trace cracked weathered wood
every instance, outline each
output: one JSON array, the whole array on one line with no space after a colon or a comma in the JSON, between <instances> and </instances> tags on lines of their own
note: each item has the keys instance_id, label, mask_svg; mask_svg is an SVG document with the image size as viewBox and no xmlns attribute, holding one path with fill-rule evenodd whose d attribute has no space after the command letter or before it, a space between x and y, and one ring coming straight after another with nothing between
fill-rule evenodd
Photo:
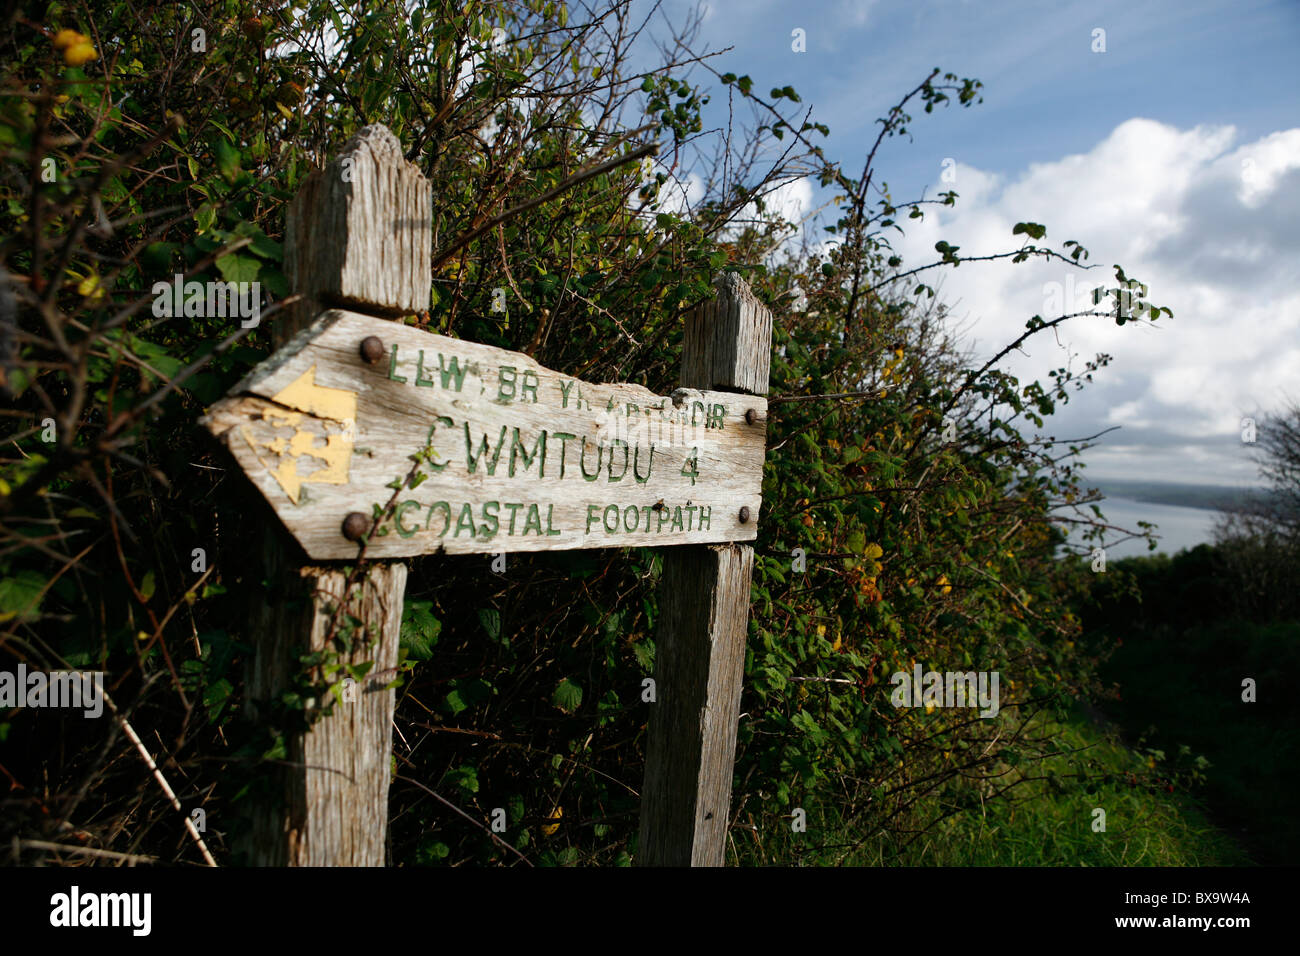
<instances>
[{"instance_id":1,"label":"cracked weathered wood","mask_svg":"<svg viewBox=\"0 0 1300 956\"><path fill-rule=\"evenodd\" d=\"M724 863L754 555L749 544L690 546L666 548L660 586L660 618L657 632L655 674L656 702L650 705L646 768L642 796L638 865L683 866L718 866ZM716 279L717 298L694 309L686 321L681 386L766 394L768 385L772 316L738 275L728 274Z\"/></svg>"},{"instance_id":2,"label":"cracked weathered wood","mask_svg":"<svg viewBox=\"0 0 1300 956\"><path fill-rule=\"evenodd\" d=\"M277 866L384 865L394 691L385 687L395 677L406 566L380 563L370 568L351 594L348 611L364 623L364 640L354 634L352 652L340 652L341 662L374 662L352 701L337 702L331 715L317 720L306 733L287 733L287 763L271 770L278 799L259 807L244 846L253 864ZM426 179L404 159L397 139L382 125L362 129L326 167L309 175L291 204L287 220L285 262L291 289L308 297L272 328L272 342L282 345L316 316L323 304L345 304L358 311L389 317L425 310L429 304L431 245L431 188ZM348 572L337 567L303 567L298 546L280 528L274 528L264 561L271 590L251 618L254 649L247 702L251 713L266 718L302 668L298 656L327 646L334 609L344 593Z\"/></svg>"},{"instance_id":3,"label":"cracked weathered wood","mask_svg":"<svg viewBox=\"0 0 1300 956\"><path fill-rule=\"evenodd\" d=\"M286 764L272 770L279 797L254 807L252 828L239 843L248 860L262 866L384 866L394 691L386 686L396 678L400 622L407 568L398 562L371 566L365 579L356 586L346 612L368 624L365 633L353 635L354 651L340 655L340 660L356 664L373 660L372 668L355 688L355 700L333 703L333 714L318 721L307 734L286 733ZM333 567L299 567L286 556L277 529L269 529L267 567L274 585L250 616L256 649L249 675L248 693L250 716L259 721L272 720L271 702L291 686L300 669L299 655L324 649L333 610L342 599L346 575Z\"/></svg>"},{"instance_id":4,"label":"cracked weathered wood","mask_svg":"<svg viewBox=\"0 0 1300 956\"><path fill-rule=\"evenodd\" d=\"M314 320L324 307L344 307L384 317L396 317L428 310L431 281L432 207L431 186L415 165L405 161L399 140L383 125L371 125L360 130L327 166L308 175L290 205L285 234L285 271L291 290L307 297L293 306L287 318L272 327L272 340L277 347Z\"/></svg>"},{"instance_id":5,"label":"cracked weathered wood","mask_svg":"<svg viewBox=\"0 0 1300 956\"><path fill-rule=\"evenodd\" d=\"M345 559L356 555L356 545L341 534L348 513L374 514L413 471L412 455L430 447L436 455L418 485L401 489L394 514L368 543L367 558L437 553L489 553L752 540L760 516L766 399L686 387L664 397L635 384L591 384L546 369L526 355L349 312L332 309L256 369L211 409L204 423L220 437L296 539L315 559ZM358 345L371 336L382 341L379 361L367 364Z\"/></svg>"}]
</instances>

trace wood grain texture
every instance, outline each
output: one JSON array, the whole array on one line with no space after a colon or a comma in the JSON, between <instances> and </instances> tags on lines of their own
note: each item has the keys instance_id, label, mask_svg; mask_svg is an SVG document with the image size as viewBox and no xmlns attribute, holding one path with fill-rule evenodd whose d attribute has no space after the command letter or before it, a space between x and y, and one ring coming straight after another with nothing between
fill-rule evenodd
<instances>
[{"instance_id":1,"label":"wood grain texture","mask_svg":"<svg viewBox=\"0 0 1300 956\"><path fill-rule=\"evenodd\" d=\"M394 690L385 688L396 676L402 601L408 569L401 563L383 563L373 566L355 590L347 611L369 625L352 652L339 658L350 663L375 662L351 702L335 702L332 714L317 721L308 733L286 733L286 765L270 769L273 797L254 808L252 829L239 841L246 858L262 866L384 866ZM254 720L272 717L271 702L291 686L300 669L299 655L324 648L333 610L343 598L346 577L338 568L294 567L276 540L283 532L271 528L268 562L275 570L273 591L251 611L256 647L248 679L248 709Z\"/></svg>"},{"instance_id":2,"label":"wood grain texture","mask_svg":"<svg viewBox=\"0 0 1300 956\"><path fill-rule=\"evenodd\" d=\"M349 612L361 622L365 638L341 657L349 663L374 662L354 702L340 703L305 732L286 728L287 763L271 769L273 799L255 809L254 823L246 837L248 859L257 864L279 866L375 866L384 865L394 692L383 687L395 677L406 568L398 563L370 566L348 600ZM428 181L404 159L397 139L382 125L362 129L326 168L310 174L291 204L286 227L286 270L292 291L307 296L272 331L273 343L286 343L316 316L322 303L345 304L374 315L395 316L428 308L431 248L431 193ZM302 668L299 657L330 644L333 609L344 596L348 575L344 568L299 566L299 549L280 528L268 527L263 564L272 593L251 613L249 709L270 718L272 702L291 689ZM287 400L329 414L337 414L346 396L301 385ZM336 438L325 464L337 474L347 463ZM286 469L280 478L300 491L309 486Z\"/></svg>"},{"instance_id":3,"label":"wood grain texture","mask_svg":"<svg viewBox=\"0 0 1300 956\"><path fill-rule=\"evenodd\" d=\"M766 395L769 380L772 330L772 315L738 273L722 273L714 281L715 297L688 312L685 325L680 383L687 387L736 391L756 395Z\"/></svg>"},{"instance_id":4,"label":"wood grain texture","mask_svg":"<svg viewBox=\"0 0 1300 956\"><path fill-rule=\"evenodd\" d=\"M661 615L657 631L655 675L657 697L650 714L637 865L649 866L720 866L724 862L744 661L754 552L749 545L735 544L723 547L686 546L666 549L659 589ZM682 385L767 393L772 316L737 274L725 274L716 279L717 299L699 306L688 316L682 366Z\"/></svg>"},{"instance_id":5,"label":"wood grain texture","mask_svg":"<svg viewBox=\"0 0 1300 956\"><path fill-rule=\"evenodd\" d=\"M719 866L723 864L744 660L753 549L745 545L675 548L665 553L664 572L659 583L660 617L656 648L655 676L657 695L649 720L646 775L643 787L638 865L677 866Z\"/></svg>"},{"instance_id":6,"label":"wood grain texture","mask_svg":"<svg viewBox=\"0 0 1300 956\"><path fill-rule=\"evenodd\" d=\"M325 306L351 307L376 315L394 317L428 310L431 284L432 187L415 165L405 161L399 140L383 125L370 125L357 132L331 162L307 176L290 205L285 238L285 270L291 289L306 296L272 326L272 342L278 347L313 320Z\"/></svg>"},{"instance_id":7,"label":"wood grain texture","mask_svg":"<svg viewBox=\"0 0 1300 956\"><path fill-rule=\"evenodd\" d=\"M764 398L686 388L664 397L632 384L592 385L545 368L524 354L433 334L413 327L341 310L329 310L240 382L205 418L311 558L353 559L358 545L342 536L342 520L353 511L370 518L391 500L396 483L408 482L397 498L398 510L371 538L365 555L384 558L431 553L486 553L753 540L759 519L767 407ZM413 455L428 446L437 454L421 484L409 488ZM370 335L382 340L384 358L372 365L363 360L358 345Z\"/></svg>"}]
</instances>

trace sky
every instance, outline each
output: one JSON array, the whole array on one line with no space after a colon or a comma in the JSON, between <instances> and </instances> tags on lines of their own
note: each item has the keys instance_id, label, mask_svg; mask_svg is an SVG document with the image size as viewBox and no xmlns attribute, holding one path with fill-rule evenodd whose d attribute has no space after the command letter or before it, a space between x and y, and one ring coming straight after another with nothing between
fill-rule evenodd
<instances>
[{"instance_id":1,"label":"sky","mask_svg":"<svg viewBox=\"0 0 1300 956\"><path fill-rule=\"evenodd\" d=\"M1243 422L1300 401L1300 0L1057 2L1013 0L714 0L701 4L664 0L651 30L662 36L697 8L703 16L697 47L728 51L711 61L719 71L751 76L758 91L791 84L831 134L824 148L857 176L883 115L934 68L983 81L983 104L913 111L912 137L887 140L875 165L896 203L952 189L959 193L956 208L933 207L895 243L907 267L934 261L940 239L961 247L960 255L982 255L1016 249L1015 222L1039 222L1049 230L1042 244L1083 243L1097 267L1085 272L1050 263L972 263L933 272L965 343L982 360L1013 340L1036 313L1050 320L1071 297L1091 309L1088 288L1113 283L1115 262L1148 285L1151 302L1172 308L1175 316L1121 327L1103 316L1074 319L1010 356L1005 367L1025 382L1107 352L1114 359L1044 425L1044 434L1076 439L1119 425L1084 454L1086 483L1130 479L1248 486L1258 484L1257 447L1242 440ZM831 195L806 180L783 188L780 199L792 216L824 204ZM725 122L725 91L715 82L705 128ZM804 30L805 53L794 51L794 30Z\"/></svg>"}]
</instances>

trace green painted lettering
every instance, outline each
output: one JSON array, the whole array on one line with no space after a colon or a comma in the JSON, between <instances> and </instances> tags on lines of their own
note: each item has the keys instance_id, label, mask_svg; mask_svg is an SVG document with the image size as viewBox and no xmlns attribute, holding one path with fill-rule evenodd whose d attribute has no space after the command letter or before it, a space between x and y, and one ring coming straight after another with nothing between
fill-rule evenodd
<instances>
[{"instance_id":1,"label":"green painted lettering","mask_svg":"<svg viewBox=\"0 0 1300 956\"><path fill-rule=\"evenodd\" d=\"M530 392L532 393L532 403L537 403L538 399L537 394L537 388L540 382L539 378L535 371L529 369L525 369L523 375L523 381L520 387L520 400L524 401L524 396Z\"/></svg>"},{"instance_id":2,"label":"green painted lettering","mask_svg":"<svg viewBox=\"0 0 1300 956\"><path fill-rule=\"evenodd\" d=\"M542 532L539 510L537 503L532 503L529 506L523 533L525 537L531 528L535 528L537 534L540 536Z\"/></svg>"},{"instance_id":3,"label":"green painted lettering","mask_svg":"<svg viewBox=\"0 0 1300 956\"><path fill-rule=\"evenodd\" d=\"M589 504L587 507L586 524L585 534L590 534L591 526L594 521L598 520L599 516L594 513L598 510L598 505Z\"/></svg>"},{"instance_id":4,"label":"green painted lettering","mask_svg":"<svg viewBox=\"0 0 1300 956\"><path fill-rule=\"evenodd\" d=\"M515 399L516 387L517 369L512 366L500 366L498 370L498 392L497 403L508 404Z\"/></svg>"},{"instance_id":5,"label":"green painted lettering","mask_svg":"<svg viewBox=\"0 0 1300 956\"><path fill-rule=\"evenodd\" d=\"M394 522L399 535L404 538L409 538L419 530L418 525L407 529L402 520L406 511L410 509L419 507L419 502L415 500L407 500L398 505L394 513Z\"/></svg>"},{"instance_id":6,"label":"green painted lettering","mask_svg":"<svg viewBox=\"0 0 1300 956\"><path fill-rule=\"evenodd\" d=\"M424 378L424 349L418 351L416 386L433 387L436 383L431 379Z\"/></svg>"},{"instance_id":7,"label":"green painted lettering","mask_svg":"<svg viewBox=\"0 0 1300 956\"><path fill-rule=\"evenodd\" d=\"M552 503L548 508L546 526L546 535L549 536L557 535L561 534L561 531L552 527L553 507L554 507Z\"/></svg>"},{"instance_id":8,"label":"green painted lettering","mask_svg":"<svg viewBox=\"0 0 1300 956\"><path fill-rule=\"evenodd\" d=\"M689 477L692 487L695 483L698 475L698 448L693 447L690 454L687 457L680 472L683 475Z\"/></svg>"},{"instance_id":9,"label":"green painted lettering","mask_svg":"<svg viewBox=\"0 0 1300 956\"><path fill-rule=\"evenodd\" d=\"M486 434L482 438L477 455L474 453L469 423L465 422L464 427L466 446L468 471L472 474L476 472L478 462L488 451L488 438ZM485 465L487 474L494 475L505 440L506 432L506 426L502 425L498 442L489 464Z\"/></svg>"},{"instance_id":10,"label":"green painted lettering","mask_svg":"<svg viewBox=\"0 0 1300 956\"><path fill-rule=\"evenodd\" d=\"M611 441L611 456L608 465L608 481L613 482L620 481L628 469L629 463L629 447L628 442L620 439L615 439ZM618 476L614 476L613 471L615 455L615 448L620 445L624 453L624 460L622 464L622 469Z\"/></svg>"},{"instance_id":11,"label":"green painted lettering","mask_svg":"<svg viewBox=\"0 0 1300 956\"><path fill-rule=\"evenodd\" d=\"M585 465L585 456L586 436L583 436L580 452L580 468L582 476L586 481L593 481L597 480L603 458L603 445L597 445L598 451L598 459L595 471L589 474Z\"/></svg>"},{"instance_id":12,"label":"green painted lettering","mask_svg":"<svg viewBox=\"0 0 1300 956\"><path fill-rule=\"evenodd\" d=\"M500 508L500 502L496 501L489 501L483 503L481 511L484 524L480 531L487 538L491 538L497 534L499 527L499 521L497 516Z\"/></svg>"},{"instance_id":13,"label":"green painted lettering","mask_svg":"<svg viewBox=\"0 0 1300 956\"><path fill-rule=\"evenodd\" d=\"M637 483L646 483L651 475L653 464L654 445L650 444L649 455L646 474L642 476L639 471L639 461L641 445L636 446L634 462L634 478Z\"/></svg>"},{"instance_id":14,"label":"green painted lettering","mask_svg":"<svg viewBox=\"0 0 1300 956\"><path fill-rule=\"evenodd\" d=\"M560 478L565 477L565 461L567 450L567 441L575 439L577 436L570 433L564 433L552 433L552 437L561 440L562 444L562 448L560 470Z\"/></svg>"},{"instance_id":15,"label":"green painted lettering","mask_svg":"<svg viewBox=\"0 0 1300 956\"><path fill-rule=\"evenodd\" d=\"M450 356L450 367L447 367L445 357L439 352L439 369L441 386L445 391L454 380L454 391L461 392L467 367L460 364L456 356Z\"/></svg>"},{"instance_id":16,"label":"green painted lettering","mask_svg":"<svg viewBox=\"0 0 1300 956\"><path fill-rule=\"evenodd\" d=\"M544 428L540 433L533 447L533 451L530 456L525 446L519 439L519 430L516 426L512 431L512 443L508 473L510 477L515 477L515 463L517 454L524 459L524 472L530 468L535 459L540 458L538 478L544 477L547 432Z\"/></svg>"},{"instance_id":17,"label":"green painted lettering","mask_svg":"<svg viewBox=\"0 0 1300 956\"><path fill-rule=\"evenodd\" d=\"M459 537L461 530L467 527L469 532L469 537L474 537L477 533L472 517L472 505L469 503L465 503L458 518L457 525L453 537Z\"/></svg>"},{"instance_id":18,"label":"green painted lettering","mask_svg":"<svg viewBox=\"0 0 1300 956\"><path fill-rule=\"evenodd\" d=\"M402 383L407 383L407 378L396 374L398 347L395 343L391 348L390 366L388 374L388 379Z\"/></svg>"},{"instance_id":19,"label":"green painted lettering","mask_svg":"<svg viewBox=\"0 0 1300 956\"><path fill-rule=\"evenodd\" d=\"M605 508L602 518L602 523L607 534L612 534L618 531L619 510L617 504L611 504ZM612 511L612 526L610 517Z\"/></svg>"},{"instance_id":20,"label":"green painted lettering","mask_svg":"<svg viewBox=\"0 0 1300 956\"><path fill-rule=\"evenodd\" d=\"M426 448L432 451L434 436L438 423L443 423L449 426L454 426L454 422L451 418L444 416L438 416L435 420L435 424L430 427L426 441ZM424 466L429 468L435 472L440 472L447 466L448 462L435 463L426 460Z\"/></svg>"},{"instance_id":21,"label":"green painted lettering","mask_svg":"<svg viewBox=\"0 0 1300 956\"><path fill-rule=\"evenodd\" d=\"M437 501L430 506L426 517L426 521L425 530L428 530L434 510L440 507L443 509L444 523L443 530L438 534L439 539L445 535L450 525L450 507L447 501Z\"/></svg>"},{"instance_id":22,"label":"green painted lettering","mask_svg":"<svg viewBox=\"0 0 1300 956\"><path fill-rule=\"evenodd\" d=\"M515 534L515 527L517 511L524 506L519 503L505 503L504 507L510 511L510 521L508 533L511 537Z\"/></svg>"}]
</instances>

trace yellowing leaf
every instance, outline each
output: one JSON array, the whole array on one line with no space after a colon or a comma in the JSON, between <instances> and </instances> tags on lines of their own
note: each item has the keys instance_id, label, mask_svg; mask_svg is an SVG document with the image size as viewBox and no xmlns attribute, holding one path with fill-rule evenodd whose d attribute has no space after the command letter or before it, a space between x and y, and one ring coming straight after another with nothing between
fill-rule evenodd
<instances>
[{"instance_id":1,"label":"yellowing leaf","mask_svg":"<svg viewBox=\"0 0 1300 956\"><path fill-rule=\"evenodd\" d=\"M81 42L69 46L64 52L64 61L66 65L76 67L99 57L93 45L88 42Z\"/></svg>"},{"instance_id":2,"label":"yellowing leaf","mask_svg":"<svg viewBox=\"0 0 1300 956\"><path fill-rule=\"evenodd\" d=\"M53 38L53 44L56 49L60 50L64 50L80 42L86 42L87 38L75 30L66 28L57 32Z\"/></svg>"},{"instance_id":3,"label":"yellowing leaf","mask_svg":"<svg viewBox=\"0 0 1300 956\"><path fill-rule=\"evenodd\" d=\"M552 835L559 829L559 822L551 824L547 824L542 827L543 833L548 836ZM558 821L563 817L563 810L562 806L557 806L547 819Z\"/></svg>"}]
</instances>

